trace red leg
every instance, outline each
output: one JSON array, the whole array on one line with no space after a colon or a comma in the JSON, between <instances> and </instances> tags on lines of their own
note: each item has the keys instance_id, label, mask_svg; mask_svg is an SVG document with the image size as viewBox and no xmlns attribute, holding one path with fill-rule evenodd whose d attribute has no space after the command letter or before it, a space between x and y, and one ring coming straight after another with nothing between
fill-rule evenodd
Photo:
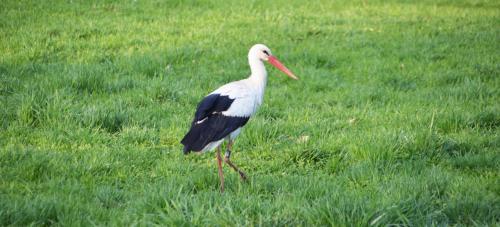
<instances>
[{"instance_id":1,"label":"red leg","mask_svg":"<svg viewBox=\"0 0 500 227\"><path fill-rule=\"evenodd\" d=\"M220 180L220 188L222 194L224 191L224 179L222 167L222 160L220 152L220 147L221 146L217 147L217 152L216 152L218 167L218 172Z\"/></svg>"},{"instance_id":2,"label":"red leg","mask_svg":"<svg viewBox=\"0 0 500 227\"><path fill-rule=\"evenodd\" d=\"M246 174L242 171L235 165L230 161L230 157L233 141L229 141L225 155L224 161L237 172L239 173L241 180L246 181L247 179Z\"/></svg>"}]
</instances>

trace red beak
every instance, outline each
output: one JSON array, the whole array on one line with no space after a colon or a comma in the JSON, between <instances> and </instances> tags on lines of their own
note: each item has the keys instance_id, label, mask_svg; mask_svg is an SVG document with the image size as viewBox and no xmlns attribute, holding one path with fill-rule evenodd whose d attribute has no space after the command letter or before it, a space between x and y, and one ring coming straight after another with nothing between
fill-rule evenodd
<instances>
[{"instance_id":1,"label":"red beak","mask_svg":"<svg viewBox=\"0 0 500 227\"><path fill-rule=\"evenodd\" d=\"M268 62L283 72L291 78L295 80L298 80L298 78L287 68L275 57L271 55L271 56L268 57Z\"/></svg>"}]
</instances>

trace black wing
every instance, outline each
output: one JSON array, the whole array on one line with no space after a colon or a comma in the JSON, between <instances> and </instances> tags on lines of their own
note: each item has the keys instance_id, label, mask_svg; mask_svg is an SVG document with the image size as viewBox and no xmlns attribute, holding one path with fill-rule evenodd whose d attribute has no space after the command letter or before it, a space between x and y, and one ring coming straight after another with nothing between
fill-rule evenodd
<instances>
[{"instance_id":1,"label":"black wing","mask_svg":"<svg viewBox=\"0 0 500 227\"><path fill-rule=\"evenodd\" d=\"M228 110L234 100L227 96L223 96L219 94L211 94L203 99L198 106L189 132L184 137L181 142L184 146L184 153L186 154L192 151L200 151L211 142L217 141L225 137L238 128L246 124L250 117L235 117L222 115L221 112Z\"/></svg>"},{"instance_id":2,"label":"black wing","mask_svg":"<svg viewBox=\"0 0 500 227\"><path fill-rule=\"evenodd\" d=\"M216 112L220 112L228 110L232 103L233 103L234 99L231 99L227 96L222 96L219 94L213 94L206 96L199 104L192 123L193 124L204 119L208 117L213 113Z\"/></svg>"}]
</instances>

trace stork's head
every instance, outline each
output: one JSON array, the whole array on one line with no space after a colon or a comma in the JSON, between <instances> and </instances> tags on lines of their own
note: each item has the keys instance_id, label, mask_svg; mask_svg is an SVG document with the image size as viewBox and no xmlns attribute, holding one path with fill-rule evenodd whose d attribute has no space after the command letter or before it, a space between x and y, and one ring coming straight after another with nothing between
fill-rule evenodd
<instances>
[{"instance_id":1,"label":"stork's head","mask_svg":"<svg viewBox=\"0 0 500 227\"><path fill-rule=\"evenodd\" d=\"M272 54L270 49L266 46L262 44L254 44L256 45L252 46L250 50L248 55L249 59L254 59L256 58L261 61L268 62L283 72L288 76L293 79L298 80L298 78L287 68L274 56Z\"/></svg>"}]
</instances>

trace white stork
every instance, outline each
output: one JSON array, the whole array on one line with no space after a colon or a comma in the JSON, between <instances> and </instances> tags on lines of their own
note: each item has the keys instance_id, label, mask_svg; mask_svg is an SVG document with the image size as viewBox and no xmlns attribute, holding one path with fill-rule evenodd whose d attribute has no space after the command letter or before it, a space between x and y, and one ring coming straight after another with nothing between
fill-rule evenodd
<instances>
[{"instance_id":1,"label":"white stork","mask_svg":"<svg viewBox=\"0 0 500 227\"><path fill-rule=\"evenodd\" d=\"M262 103L267 79L267 73L263 62L266 61L282 71L291 78L297 80L298 78L289 70L275 57L271 54L271 50L266 46L262 44L257 44L250 48L248 55L248 59L251 70L251 74L248 78L226 84L209 94L199 103L189 131L184 137L181 142L184 146L184 154L190 153L191 151L200 152L210 151L217 147L216 155L218 164L218 169L220 180L220 191L224 192L224 179L222 169L221 146L225 139L228 143L226 149L224 161L237 172L239 173L242 180L246 180L246 174L230 161L230 156L233 143L243 127L254 114Z\"/></svg>"}]
</instances>

